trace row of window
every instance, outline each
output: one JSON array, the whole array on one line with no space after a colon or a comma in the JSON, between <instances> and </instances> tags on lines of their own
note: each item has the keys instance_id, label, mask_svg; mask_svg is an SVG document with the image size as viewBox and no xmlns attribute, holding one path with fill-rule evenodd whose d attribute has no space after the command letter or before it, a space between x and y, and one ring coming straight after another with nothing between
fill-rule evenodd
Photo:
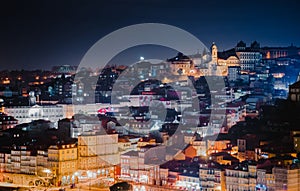
<instances>
[{"instance_id":1,"label":"row of window","mask_svg":"<svg viewBox=\"0 0 300 191\"><path fill-rule=\"evenodd\" d=\"M74 149L72 149L71 152L69 151L71 150L66 150L66 152L62 151L62 155L63 154L67 153L68 155L68 153L74 153Z\"/></svg>"},{"instance_id":2,"label":"row of window","mask_svg":"<svg viewBox=\"0 0 300 191\"><path fill-rule=\"evenodd\" d=\"M61 109L41 109L43 110L39 110L39 112L50 113L61 113L64 111ZM18 110L12 109L14 110L8 110L5 112L9 113L13 113L11 114L16 113L27 113L33 110L30 109L28 110L29 109L24 109ZM35 109L34 109L35 111L37 110Z\"/></svg>"}]
</instances>

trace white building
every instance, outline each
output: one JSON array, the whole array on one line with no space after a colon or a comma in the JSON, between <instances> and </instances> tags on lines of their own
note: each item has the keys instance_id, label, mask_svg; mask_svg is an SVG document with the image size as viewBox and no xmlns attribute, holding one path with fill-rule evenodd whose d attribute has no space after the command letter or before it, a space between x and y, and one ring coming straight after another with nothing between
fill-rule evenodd
<instances>
[{"instance_id":1,"label":"white building","mask_svg":"<svg viewBox=\"0 0 300 191\"><path fill-rule=\"evenodd\" d=\"M19 124L26 123L28 123L32 121L41 119L48 120L54 123L54 126L57 127L57 123L59 120L64 118L63 106L50 105L44 106L37 105L33 105L35 106L18 106L6 107L4 108L4 112L9 115L12 116L19 121Z\"/></svg>"}]
</instances>

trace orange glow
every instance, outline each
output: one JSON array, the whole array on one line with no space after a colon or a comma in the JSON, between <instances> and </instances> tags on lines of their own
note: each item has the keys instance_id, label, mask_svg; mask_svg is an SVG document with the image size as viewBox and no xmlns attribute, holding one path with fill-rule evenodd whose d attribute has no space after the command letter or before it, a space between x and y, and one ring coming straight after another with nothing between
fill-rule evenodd
<instances>
[{"instance_id":1,"label":"orange glow","mask_svg":"<svg viewBox=\"0 0 300 191\"><path fill-rule=\"evenodd\" d=\"M269 50L266 55L266 58L269 59L271 58Z\"/></svg>"},{"instance_id":2,"label":"orange glow","mask_svg":"<svg viewBox=\"0 0 300 191\"><path fill-rule=\"evenodd\" d=\"M4 84L10 84L10 80L8 78L4 78L6 79L1 82Z\"/></svg>"},{"instance_id":3,"label":"orange glow","mask_svg":"<svg viewBox=\"0 0 300 191\"><path fill-rule=\"evenodd\" d=\"M285 76L285 73L274 73L273 76L275 78L281 78Z\"/></svg>"}]
</instances>

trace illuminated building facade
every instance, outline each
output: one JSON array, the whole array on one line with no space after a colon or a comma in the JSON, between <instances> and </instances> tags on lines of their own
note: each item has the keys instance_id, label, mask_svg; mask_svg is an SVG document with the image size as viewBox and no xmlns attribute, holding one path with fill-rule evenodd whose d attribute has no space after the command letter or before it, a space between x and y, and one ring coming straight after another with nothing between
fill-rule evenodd
<instances>
[{"instance_id":1,"label":"illuminated building facade","mask_svg":"<svg viewBox=\"0 0 300 191\"><path fill-rule=\"evenodd\" d=\"M233 165L228 168L225 169L226 191L242 190L255 191L256 183L256 166L252 165L244 164L236 164L238 165Z\"/></svg>"},{"instance_id":2,"label":"illuminated building facade","mask_svg":"<svg viewBox=\"0 0 300 191\"><path fill-rule=\"evenodd\" d=\"M33 155L33 152L29 150L27 150L26 146L21 146L21 147L13 149L8 153L2 153L4 157L4 161L5 167L4 171L6 172L26 174L35 175L36 173L37 164L36 161L36 157L37 156Z\"/></svg>"},{"instance_id":3,"label":"illuminated building facade","mask_svg":"<svg viewBox=\"0 0 300 191\"><path fill-rule=\"evenodd\" d=\"M274 167L273 171L275 180L275 190L278 191L283 190L287 190L294 191L299 190L300 184L299 176L300 172L299 166L298 168L297 165L287 165L289 166L281 167Z\"/></svg>"},{"instance_id":4,"label":"illuminated building facade","mask_svg":"<svg viewBox=\"0 0 300 191\"><path fill-rule=\"evenodd\" d=\"M57 128L57 123L60 119L64 118L63 107L54 105L55 106L50 105L46 106L35 105L33 106L16 106L6 107L4 108L4 112L8 115L12 116L19 121L19 124L24 123L28 123L34 120L44 119L53 122Z\"/></svg>"},{"instance_id":5,"label":"illuminated building facade","mask_svg":"<svg viewBox=\"0 0 300 191\"><path fill-rule=\"evenodd\" d=\"M203 55L199 54L195 55L187 56L180 53L175 57L167 60L171 65L171 70L174 75L181 76L192 76L196 77L205 76L210 76L214 75L219 76L228 76L228 67L237 67L241 66L241 60L238 53L233 49L227 51L219 52L217 46L214 42L211 47L211 57L204 53Z\"/></svg>"},{"instance_id":6,"label":"illuminated building facade","mask_svg":"<svg viewBox=\"0 0 300 191\"><path fill-rule=\"evenodd\" d=\"M290 46L284 47L262 47L261 50L263 57L264 58L269 59L273 59L283 57L299 55L300 53L300 48L295 46L292 43Z\"/></svg>"},{"instance_id":7,"label":"illuminated building facade","mask_svg":"<svg viewBox=\"0 0 300 191\"><path fill-rule=\"evenodd\" d=\"M130 151L123 153L120 157L121 161L121 174L120 178L124 180L132 180L132 181L155 185L165 184L165 179L160 176L166 177L164 173L160 173L160 168L159 164L165 162L164 155L166 151L164 146L152 146L148 145L148 146L141 147L139 151Z\"/></svg>"},{"instance_id":8,"label":"illuminated building facade","mask_svg":"<svg viewBox=\"0 0 300 191\"><path fill-rule=\"evenodd\" d=\"M293 102L298 102L299 104L300 100L300 83L299 78L298 76L298 81L293 84L289 86L289 99Z\"/></svg>"},{"instance_id":9,"label":"illuminated building facade","mask_svg":"<svg viewBox=\"0 0 300 191\"><path fill-rule=\"evenodd\" d=\"M59 145L53 145L48 148L48 167L54 175L55 179L55 184L60 186L61 185L65 185L76 182L77 161L77 148L75 144L63 144Z\"/></svg>"},{"instance_id":10,"label":"illuminated building facade","mask_svg":"<svg viewBox=\"0 0 300 191\"><path fill-rule=\"evenodd\" d=\"M246 47L246 43L245 43L242 41L240 41L236 46L235 48L236 54L240 61L241 66L241 70L246 71L253 71L255 70L255 66L259 65L262 61L262 55L260 51L260 44L255 41L252 43L250 47Z\"/></svg>"},{"instance_id":11,"label":"illuminated building facade","mask_svg":"<svg viewBox=\"0 0 300 191\"><path fill-rule=\"evenodd\" d=\"M118 134L109 134L96 132L90 131L92 132L85 132L78 136L78 166L79 172L82 176L86 176L89 178L94 178L100 176L110 177L114 177L114 166L119 163L118 140Z\"/></svg>"},{"instance_id":12,"label":"illuminated building facade","mask_svg":"<svg viewBox=\"0 0 300 191\"><path fill-rule=\"evenodd\" d=\"M200 166L199 171L200 187L205 190L220 190L225 191L225 172L223 168L217 163L213 162L209 162L207 163L199 164Z\"/></svg>"}]
</instances>

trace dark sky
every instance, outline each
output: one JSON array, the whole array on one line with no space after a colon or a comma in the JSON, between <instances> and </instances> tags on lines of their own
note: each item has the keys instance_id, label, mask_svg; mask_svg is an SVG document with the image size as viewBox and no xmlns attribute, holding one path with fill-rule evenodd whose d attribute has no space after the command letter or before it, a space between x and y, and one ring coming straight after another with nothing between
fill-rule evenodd
<instances>
[{"instance_id":1,"label":"dark sky","mask_svg":"<svg viewBox=\"0 0 300 191\"><path fill-rule=\"evenodd\" d=\"M248 44L255 40L259 41L262 46L286 46L292 43L300 47L300 13L299 9L300 5L299 0L223 0L219 1L213 0L186 0L182 1L168 0L99 0L95 1L57 0L42 1L18 0L0 1L0 70L7 69L49 69L55 65L78 65L85 52L99 39L119 28L134 24L148 22L163 23L173 25L188 31L197 37L209 48L212 42L216 42L220 50L231 48L240 40L244 40Z\"/></svg>"}]
</instances>

